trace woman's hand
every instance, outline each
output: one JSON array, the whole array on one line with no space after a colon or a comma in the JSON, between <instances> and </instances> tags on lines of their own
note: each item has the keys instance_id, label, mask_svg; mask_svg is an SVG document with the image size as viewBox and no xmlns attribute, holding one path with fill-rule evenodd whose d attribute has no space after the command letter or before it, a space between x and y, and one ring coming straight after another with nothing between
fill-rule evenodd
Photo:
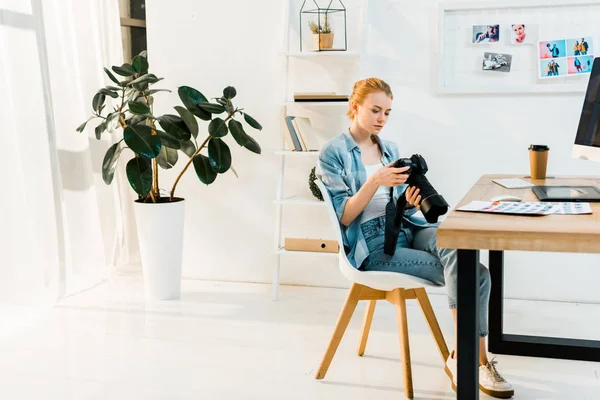
<instances>
[{"instance_id":1,"label":"woman's hand","mask_svg":"<svg viewBox=\"0 0 600 400\"><path fill-rule=\"evenodd\" d=\"M420 189L417 188L412 186L409 186L406 190L406 199L408 204L413 207L417 207L417 209L420 209L421 196L419 195Z\"/></svg>"},{"instance_id":2,"label":"woman's hand","mask_svg":"<svg viewBox=\"0 0 600 400\"><path fill-rule=\"evenodd\" d=\"M372 179L372 182L379 186L391 187L400 186L405 183L409 176L408 174L402 174L409 169L408 165L407 167L398 168L392 167L395 161L394 161L380 169L372 175L371 175L369 179Z\"/></svg>"}]
</instances>

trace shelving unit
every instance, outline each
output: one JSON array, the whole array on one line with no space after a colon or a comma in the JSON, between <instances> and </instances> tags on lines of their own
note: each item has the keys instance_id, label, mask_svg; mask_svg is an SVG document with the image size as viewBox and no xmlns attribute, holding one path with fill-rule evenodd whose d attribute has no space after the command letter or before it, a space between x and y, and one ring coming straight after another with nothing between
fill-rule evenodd
<instances>
[{"instance_id":1,"label":"shelving unit","mask_svg":"<svg viewBox=\"0 0 600 400\"><path fill-rule=\"evenodd\" d=\"M279 284L281 261L281 256L322 256L329 259L338 257L338 253L334 253L299 251L291 251L285 250L281 239L283 219L283 207L324 207L325 203L313 198L308 198L297 196L284 196L285 173L286 163L309 157L314 158L315 162L320 153L319 151L293 151L284 149L285 137L289 134L283 129L280 136L280 150L275 151L275 155L279 157L279 171L275 197L273 202L276 208L274 253L277 259L274 271L272 286L272 294L273 300L277 300L279 296ZM348 102L298 102L290 101L288 90L290 86L290 59L302 59L316 62L320 60L332 58L354 62L362 56L365 52L351 51L296 51L299 45L290 50L289 35L289 24L291 15L295 15L298 10L290 10L294 0L287 0L284 11L284 33L282 37L284 50L279 54L284 58L285 80L285 93L286 98L282 105L287 116L288 107L323 108L331 112L345 112L348 106ZM360 0L360 37L365 37L368 0ZM363 42L360 47L365 47Z\"/></svg>"}]
</instances>

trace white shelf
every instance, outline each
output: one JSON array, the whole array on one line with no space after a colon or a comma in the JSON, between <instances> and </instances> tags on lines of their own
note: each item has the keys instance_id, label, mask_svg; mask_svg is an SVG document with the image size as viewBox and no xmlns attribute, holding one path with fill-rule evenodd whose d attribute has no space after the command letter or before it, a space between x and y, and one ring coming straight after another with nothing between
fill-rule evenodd
<instances>
[{"instance_id":1,"label":"white shelf","mask_svg":"<svg viewBox=\"0 0 600 400\"><path fill-rule=\"evenodd\" d=\"M321 151L299 151L285 150L275 151L276 156L277 155L291 156L310 157L315 156L319 156L320 152Z\"/></svg>"},{"instance_id":2,"label":"white shelf","mask_svg":"<svg viewBox=\"0 0 600 400\"><path fill-rule=\"evenodd\" d=\"M360 57L361 53L353 51L306 51L304 52L287 52L281 53L283 56L301 58L326 57Z\"/></svg>"},{"instance_id":3,"label":"white shelf","mask_svg":"<svg viewBox=\"0 0 600 400\"><path fill-rule=\"evenodd\" d=\"M274 200L274 204L296 205L317 206L325 206L325 202L317 200L318 199L305 198L297 196L291 196L286 198L278 200Z\"/></svg>"},{"instance_id":4,"label":"white shelf","mask_svg":"<svg viewBox=\"0 0 600 400\"><path fill-rule=\"evenodd\" d=\"M293 251L285 250L284 246L279 248L279 249L275 251L275 254L284 255L324 255L332 257L336 257L339 256L339 252L333 253L327 252L323 252L301 251Z\"/></svg>"},{"instance_id":5,"label":"white shelf","mask_svg":"<svg viewBox=\"0 0 600 400\"><path fill-rule=\"evenodd\" d=\"M308 107L348 107L348 103L347 101L339 102L341 101L327 102L301 102L287 101L284 105L291 106L295 106L293 105Z\"/></svg>"}]
</instances>

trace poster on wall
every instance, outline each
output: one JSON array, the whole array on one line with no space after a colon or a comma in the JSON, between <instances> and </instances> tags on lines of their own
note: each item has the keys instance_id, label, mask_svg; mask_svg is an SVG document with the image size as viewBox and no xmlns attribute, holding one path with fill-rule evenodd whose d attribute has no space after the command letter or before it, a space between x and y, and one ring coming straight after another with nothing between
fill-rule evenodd
<instances>
[{"instance_id":1,"label":"poster on wall","mask_svg":"<svg viewBox=\"0 0 600 400\"><path fill-rule=\"evenodd\" d=\"M511 44L535 44L538 40L538 36L539 26L531 24L510 24L511 30L509 35Z\"/></svg>"},{"instance_id":2,"label":"poster on wall","mask_svg":"<svg viewBox=\"0 0 600 400\"><path fill-rule=\"evenodd\" d=\"M558 77L563 76L572 76L590 73L592 66L594 57L593 52L593 38L590 36L582 36L573 38L539 42L539 78L541 79Z\"/></svg>"},{"instance_id":3,"label":"poster on wall","mask_svg":"<svg viewBox=\"0 0 600 400\"><path fill-rule=\"evenodd\" d=\"M472 34L471 39L473 44L480 44L495 43L499 42L500 38L500 25L496 24L494 25L474 25L472 28Z\"/></svg>"},{"instance_id":4,"label":"poster on wall","mask_svg":"<svg viewBox=\"0 0 600 400\"><path fill-rule=\"evenodd\" d=\"M512 63L512 55L508 54L485 52L484 55L482 65L482 70L486 71L505 72L510 72L511 67Z\"/></svg>"},{"instance_id":5,"label":"poster on wall","mask_svg":"<svg viewBox=\"0 0 600 400\"><path fill-rule=\"evenodd\" d=\"M592 49L593 49L593 38L590 36L587 37L583 36L578 38L567 39L567 53L568 75L572 75L587 74L591 72L594 57Z\"/></svg>"},{"instance_id":6,"label":"poster on wall","mask_svg":"<svg viewBox=\"0 0 600 400\"><path fill-rule=\"evenodd\" d=\"M567 63L566 40L562 39L561 40L543 41L539 41L539 57L538 61L539 69L539 79L559 77L559 76L567 76Z\"/></svg>"}]
</instances>

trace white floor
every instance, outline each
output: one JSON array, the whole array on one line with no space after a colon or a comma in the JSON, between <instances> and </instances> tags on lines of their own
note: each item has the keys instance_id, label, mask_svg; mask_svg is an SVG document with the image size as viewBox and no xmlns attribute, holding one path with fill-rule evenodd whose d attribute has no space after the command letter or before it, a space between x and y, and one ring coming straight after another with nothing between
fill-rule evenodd
<instances>
[{"instance_id":1,"label":"white floor","mask_svg":"<svg viewBox=\"0 0 600 400\"><path fill-rule=\"evenodd\" d=\"M147 304L143 302L141 277L123 276L65 300L40 318L31 318L25 327L0 336L0 399L80 400L85 399L129 400L146 399L404 399L395 313L391 305L383 303L377 308L365 357L359 357L355 354L364 307L360 305L324 381L315 381L313 375L328 342L346 294L345 290L283 286L281 301L271 302L269 285L223 283L184 280L182 300ZM600 363L498 356L500 370L515 386L517 399L600 399ZM514 334L518 324L521 332L577 336L600 340L600 306L535 302L507 301L506 323ZM408 310L415 399L455 399L442 367L442 363L419 309L411 300ZM444 296L434 295L431 299L448 342L453 340L452 320Z\"/></svg>"}]
</instances>

